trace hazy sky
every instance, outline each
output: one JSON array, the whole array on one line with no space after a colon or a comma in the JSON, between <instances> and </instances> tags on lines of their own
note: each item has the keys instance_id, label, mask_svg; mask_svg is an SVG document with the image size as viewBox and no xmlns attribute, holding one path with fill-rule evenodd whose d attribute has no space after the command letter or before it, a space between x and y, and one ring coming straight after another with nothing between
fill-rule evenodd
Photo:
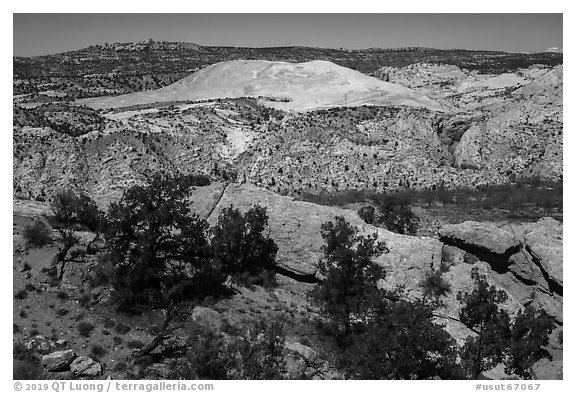
<instances>
[{"instance_id":1,"label":"hazy sky","mask_svg":"<svg viewBox=\"0 0 576 393\"><path fill-rule=\"evenodd\" d=\"M384 48L414 46L496 50L515 52L541 51L551 47L562 47L562 14L14 14L14 56L29 56L55 53L82 48L96 44L144 40L150 38L157 40L192 42L205 45L242 46L262 47L296 45L354 49L374 47Z\"/></svg>"}]
</instances>

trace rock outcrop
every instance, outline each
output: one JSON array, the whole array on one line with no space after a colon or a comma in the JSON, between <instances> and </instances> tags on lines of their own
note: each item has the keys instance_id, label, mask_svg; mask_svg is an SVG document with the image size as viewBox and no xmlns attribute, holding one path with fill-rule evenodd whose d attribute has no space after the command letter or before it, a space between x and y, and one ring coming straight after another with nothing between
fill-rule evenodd
<instances>
[{"instance_id":1,"label":"rock outcrop","mask_svg":"<svg viewBox=\"0 0 576 393\"><path fill-rule=\"evenodd\" d=\"M457 298L458 291L468 292L474 288L469 272L475 267L488 278L489 283L506 292L509 298L503 307L512 314L530 304L539 309L543 309L558 322L562 323L562 297L548 289L547 281L524 248L523 227L512 229L484 223L470 222L446 226L441 229L441 240L425 237L416 237L397 234L364 223L354 211L298 201L246 184L230 184L217 199L209 198L215 193L208 188L197 188L194 200L212 200L215 204L211 210L202 205L196 207L203 212L212 211L207 220L214 225L221 210L232 205L246 212L254 204L264 205L269 215L269 233L278 246L277 263L295 278L305 282L317 273L317 265L322 256L321 224L341 215L364 234L377 233L379 241L385 242L390 251L374 260L385 268L386 278L380 283L382 287L392 289L401 284L407 297L414 299L422 297L421 281L428 272L445 264L450 267L443 277L450 283L451 291L442 298L444 305L439 311L438 321L446 324L446 330L461 342L473 332L458 321L461 305ZM533 231L540 224L534 223L528 228Z\"/></svg>"},{"instance_id":2,"label":"rock outcrop","mask_svg":"<svg viewBox=\"0 0 576 393\"><path fill-rule=\"evenodd\" d=\"M519 240L515 238L513 234L492 225L469 221L459 224L452 224L443 226L439 232L440 240L445 243L454 246L471 253L483 260L490 263L497 269L505 268L509 263L509 258L521 249Z\"/></svg>"},{"instance_id":3,"label":"rock outcrop","mask_svg":"<svg viewBox=\"0 0 576 393\"><path fill-rule=\"evenodd\" d=\"M526 249L533 259L536 264L540 267L552 286L561 293L563 284L563 270L562 225L556 220L549 218L545 218L538 221L533 230L526 233L525 238Z\"/></svg>"},{"instance_id":4,"label":"rock outcrop","mask_svg":"<svg viewBox=\"0 0 576 393\"><path fill-rule=\"evenodd\" d=\"M69 350L58 351L42 356L41 361L41 365L48 371L54 372L65 371L70 365L76 356L74 350L68 349Z\"/></svg>"},{"instance_id":5,"label":"rock outcrop","mask_svg":"<svg viewBox=\"0 0 576 393\"><path fill-rule=\"evenodd\" d=\"M494 280L509 292L523 306L531 305L537 309L542 309L559 323L563 323L562 286L562 224L551 218L544 218L535 223L520 225L510 225L498 226L491 224L466 221L459 224L446 225L439 230L440 240L446 244L456 247L471 254L479 260L487 262L492 266Z\"/></svg>"},{"instance_id":6,"label":"rock outcrop","mask_svg":"<svg viewBox=\"0 0 576 393\"><path fill-rule=\"evenodd\" d=\"M70 367L71 372L76 376L81 377L96 377L102 373L102 367L100 364L89 357L83 356L79 356L71 362Z\"/></svg>"}]
</instances>

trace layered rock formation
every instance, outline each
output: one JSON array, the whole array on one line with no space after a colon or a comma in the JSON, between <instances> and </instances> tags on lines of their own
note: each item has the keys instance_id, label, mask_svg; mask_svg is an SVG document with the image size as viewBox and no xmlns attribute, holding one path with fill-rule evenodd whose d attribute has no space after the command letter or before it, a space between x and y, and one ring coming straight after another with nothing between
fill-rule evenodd
<instances>
[{"instance_id":1,"label":"layered rock formation","mask_svg":"<svg viewBox=\"0 0 576 393\"><path fill-rule=\"evenodd\" d=\"M280 266L292 277L308 282L317 275L317 262L322 258L320 226L340 214L365 234L377 233L378 239L386 243L390 251L375 260L386 268L386 279L381 283L385 287L392 288L402 284L408 297L414 299L422 297L421 279L432 269L438 269L444 263L451 267L444 276L451 286L451 291L443 300L445 304L440 313L442 321L446 323L448 331L461 340L472 333L458 321L458 313L461 306L455 297L459 291L470 291L473 284L470 275L472 267L478 267L480 272L488 276L489 282L506 291L509 297L504 308L513 313L528 305L546 311L559 325L563 322L562 299L562 262L562 237L561 224L550 218L543 219L536 223L497 226L489 223L466 222L441 228L439 239L401 235L366 224L353 211L298 201L249 185L229 185L221 192L216 192L210 187L197 188L193 199L203 203L193 203L192 208L214 225L222 208L233 206L246 211L251 205L259 204L267 208L269 216L269 231L279 248L277 259ZM531 256L537 248L536 241L542 248L538 257Z\"/></svg>"}]
</instances>

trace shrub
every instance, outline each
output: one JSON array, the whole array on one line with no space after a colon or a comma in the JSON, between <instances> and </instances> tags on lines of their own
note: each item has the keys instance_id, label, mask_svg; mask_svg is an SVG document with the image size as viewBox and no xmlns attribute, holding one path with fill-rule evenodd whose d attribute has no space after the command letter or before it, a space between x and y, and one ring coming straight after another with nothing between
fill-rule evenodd
<instances>
[{"instance_id":1,"label":"shrub","mask_svg":"<svg viewBox=\"0 0 576 393\"><path fill-rule=\"evenodd\" d=\"M434 323L433 306L423 301L412 302L404 300L392 301L381 296L374 307L374 316L363 329L352 335L352 344L345 349L340 362L349 378L360 379L429 379L433 378L450 379L462 379L460 369L456 362L458 353L456 341L438 324Z\"/></svg>"},{"instance_id":2,"label":"shrub","mask_svg":"<svg viewBox=\"0 0 576 393\"><path fill-rule=\"evenodd\" d=\"M130 326L127 325L121 322L118 322L114 328L115 332L119 334L126 334L131 330Z\"/></svg>"},{"instance_id":3,"label":"shrub","mask_svg":"<svg viewBox=\"0 0 576 393\"><path fill-rule=\"evenodd\" d=\"M98 230L102 219L102 214L99 210L95 202L88 196L82 193L76 193L70 189L65 189L57 192L53 195L51 204L54 217L54 224L65 227L71 227L76 224L81 226L90 230Z\"/></svg>"},{"instance_id":4,"label":"shrub","mask_svg":"<svg viewBox=\"0 0 576 393\"><path fill-rule=\"evenodd\" d=\"M84 337L90 337L91 334L94 329L94 325L88 322L82 321L77 326L79 334Z\"/></svg>"},{"instance_id":5,"label":"shrub","mask_svg":"<svg viewBox=\"0 0 576 393\"><path fill-rule=\"evenodd\" d=\"M374 199L378 212L378 214L374 221L376 225L382 224L389 230L401 234L416 235L418 228L418 218L412 211L409 205L409 200L396 195L390 195L378 194Z\"/></svg>"},{"instance_id":6,"label":"shrub","mask_svg":"<svg viewBox=\"0 0 576 393\"><path fill-rule=\"evenodd\" d=\"M362 220L368 224L370 224L374 223L375 217L375 208L371 205L363 205L357 212L359 216Z\"/></svg>"},{"instance_id":7,"label":"shrub","mask_svg":"<svg viewBox=\"0 0 576 393\"><path fill-rule=\"evenodd\" d=\"M28 295L28 293L26 289L21 289L15 294L15 298L21 300L26 299Z\"/></svg>"},{"instance_id":8,"label":"shrub","mask_svg":"<svg viewBox=\"0 0 576 393\"><path fill-rule=\"evenodd\" d=\"M113 328L116 324L116 323L113 319L107 318L104 321L104 327L107 328Z\"/></svg>"},{"instance_id":9,"label":"shrub","mask_svg":"<svg viewBox=\"0 0 576 393\"><path fill-rule=\"evenodd\" d=\"M26 360L13 359L13 380L40 380L45 379L44 371L39 365Z\"/></svg>"},{"instance_id":10,"label":"shrub","mask_svg":"<svg viewBox=\"0 0 576 393\"><path fill-rule=\"evenodd\" d=\"M193 323L187 343L189 350L187 351L184 364L175 371L174 377L189 379L246 379L250 380L267 379L282 379L286 371L286 366L283 354L285 338L279 323L270 323L259 321L252 326L244 330L236 337L226 340L222 334Z\"/></svg>"},{"instance_id":11,"label":"shrub","mask_svg":"<svg viewBox=\"0 0 576 393\"><path fill-rule=\"evenodd\" d=\"M418 284L423 288L424 296L427 297L433 297L437 298L445 295L450 292L451 288L450 283L443 278L443 270L439 269L428 271L423 279Z\"/></svg>"},{"instance_id":12,"label":"shrub","mask_svg":"<svg viewBox=\"0 0 576 393\"><path fill-rule=\"evenodd\" d=\"M480 275L477 268L472 268L471 277L475 283L475 287L471 293L458 292L458 299L463 305L460 314L460 319L464 324L477 333L476 337L468 337L461 351L462 364L470 376L475 378L483 371L489 369L503 361L506 373L514 373L525 378L530 378L532 364L545 357L549 357L548 353L544 348L549 343L549 336L554 326L553 319L541 311L537 312L530 306L526 307L522 312L518 313L512 322L508 313L499 307L507 300L506 292L497 289L488 283L485 276Z\"/></svg>"},{"instance_id":13,"label":"shrub","mask_svg":"<svg viewBox=\"0 0 576 393\"><path fill-rule=\"evenodd\" d=\"M139 349L143 347L144 347L144 343L140 340L131 340L126 343L126 346L131 349Z\"/></svg>"},{"instance_id":14,"label":"shrub","mask_svg":"<svg viewBox=\"0 0 576 393\"><path fill-rule=\"evenodd\" d=\"M91 294L85 293L83 294L82 294L78 300L78 301L82 307L87 307L85 306L89 305L92 300Z\"/></svg>"},{"instance_id":15,"label":"shrub","mask_svg":"<svg viewBox=\"0 0 576 393\"><path fill-rule=\"evenodd\" d=\"M91 352L92 356L96 358L100 358L106 354L107 352L101 345L97 344L93 344L91 347Z\"/></svg>"},{"instance_id":16,"label":"shrub","mask_svg":"<svg viewBox=\"0 0 576 393\"><path fill-rule=\"evenodd\" d=\"M41 247L51 242L50 230L47 227L42 221L35 221L34 223L25 227L23 232L23 236L27 244L34 247Z\"/></svg>"},{"instance_id":17,"label":"shrub","mask_svg":"<svg viewBox=\"0 0 576 393\"><path fill-rule=\"evenodd\" d=\"M112 371L117 372L123 372L127 370L128 368L128 367L127 363L123 362L117 362L112 369Z\"/></svg>"}]
</instances>

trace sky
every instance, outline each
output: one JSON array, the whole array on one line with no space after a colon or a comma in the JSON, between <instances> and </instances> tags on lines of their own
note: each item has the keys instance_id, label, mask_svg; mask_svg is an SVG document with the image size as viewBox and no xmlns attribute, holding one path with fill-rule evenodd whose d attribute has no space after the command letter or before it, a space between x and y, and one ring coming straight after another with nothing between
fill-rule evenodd
<instances>
[{"instance_id":1,"label":"sky","mask_svg":"<svg viewBox=\"0 0 576 393\"><path fill-rule=\"evenodd\" d=\"M187 42L205 45L263 47L299 45L332 48L360 49L374 47L388 48L418 46L448 49L454 48L524 52L542 51L552 47L562 48L562 14L369 14L69 14L50 14L14 13L13 18L13 56L31 56L56 53L83 48L95 44L138 41L148 39Z\"/></svg>"}]
</instances>

